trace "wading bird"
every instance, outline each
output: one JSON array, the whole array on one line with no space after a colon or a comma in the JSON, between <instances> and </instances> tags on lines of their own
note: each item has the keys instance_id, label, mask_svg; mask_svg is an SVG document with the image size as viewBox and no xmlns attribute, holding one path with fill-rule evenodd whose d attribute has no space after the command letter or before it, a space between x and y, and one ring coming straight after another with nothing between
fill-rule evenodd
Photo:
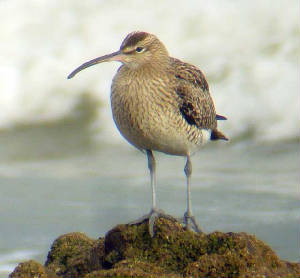
<instances>
[{"instance_id":1,"label":"wading bird","mask_svg":"<svg viewBox=\"0 0 300 278\"><path fill-rule=\"evenodd\" d=\"M152 192L152 207L150 213L137 221L142 221L149 218L149 231L152 237L154 233L154 222L157 217L170 217L157 208L155 191L156 179L156 164L153 151L157 151L173 155L186 156L186 163L184 169L187 182L187 208L183 220L187 228L200 232L200 228L195 219L192 212L191 195L191 180L192 168L191 155L199 150L208 140L228 140L226 136L217 129L217 120L226 120L225 116L216 115L214 104L209 91L209 87L204 75L197 67L174 58L170 57L165 46L155 35L144 32L131 32L123 41L118 51L89 61L76 68L68 77L69 79L85 68L104 62L117 61L123 63L113 79L111 89L111 103L113 118L120 132L128 142L140 150L146 152L148 160L148 165L150 172Z\"/></svg>"}]
</instances>

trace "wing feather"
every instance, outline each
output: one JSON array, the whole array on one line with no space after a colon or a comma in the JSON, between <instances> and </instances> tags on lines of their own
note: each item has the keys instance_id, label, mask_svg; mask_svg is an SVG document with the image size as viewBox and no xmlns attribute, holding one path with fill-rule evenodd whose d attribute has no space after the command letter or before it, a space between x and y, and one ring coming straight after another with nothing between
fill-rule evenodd
<instances>
[{"instance_id":1,"label":"wing feather","mask_svg":"<svg viewBox=\"0 0 300 278\"><path fill-rule=\"evenodd\" d=\"M175 70L175 75L177 83L176 86L176 92L180 99L180 106L179 108L182 115L186 120L189 124L198 126L198 128L209 129L214 130L217 126L216 114L214 104L209 92L209 87L204 75L200 70L192 65L183 62L175 58L171 58L172 60L173 67Z\"/></svg>"}]
</instances>

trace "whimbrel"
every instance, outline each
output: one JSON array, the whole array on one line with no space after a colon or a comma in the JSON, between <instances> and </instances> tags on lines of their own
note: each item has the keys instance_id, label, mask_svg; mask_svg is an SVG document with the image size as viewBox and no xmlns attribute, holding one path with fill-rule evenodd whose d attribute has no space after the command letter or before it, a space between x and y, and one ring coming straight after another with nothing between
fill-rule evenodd
<instances>
[{"instance_id":1,"label":"whimbrel","mask_svg":"<svg viewBox=\"0 0 300 278\"><path fill-rule=\"evenodd\" d=\"M156 164L153 151L158 151L168 154L187 157L184 169L187 183L187 209L183 218L187 229L194 229L197 233L201 231L192 213L191 192L191 180L192 168L191 155L199 150L208 140L229 140L217 128L217 120L226 120L224 116L216 114L214 104L209 91L209 87L204 75L197 67L174 58L170 57L165 46L155 35L144 32L133 32L128 34L122 43L119 50L110 54L93 59L76 68L68 77L68 80L85 68L104 62L117 61L123 63L113 79L111 89L111 103L113 118L120 132L128 142L140 150L146 152L150 174L152 193L152 207L150 213L139 220L149 219L149 231L152 237L154 233L153 227L155 219L159 216L168 217L156 205L155 187L156 183Z\"/></svg>"}]
</instances>

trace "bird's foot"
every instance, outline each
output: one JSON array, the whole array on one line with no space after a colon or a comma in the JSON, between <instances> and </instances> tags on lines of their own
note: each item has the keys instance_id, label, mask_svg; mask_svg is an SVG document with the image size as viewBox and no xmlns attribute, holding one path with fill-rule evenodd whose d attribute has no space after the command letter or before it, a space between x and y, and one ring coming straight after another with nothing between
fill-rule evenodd
<instances>
[{"instance_id":1,"label":"bird's foot","mask_svg":"<svg viewBox=\"0 0 300 278\"><path fill-rule=\"evenodd\" d=\"M194 230L195 232L200 234L203 233L203 232L200 227L195 218L195 217L188 212L187 211L184 215L183 219L183 223L185 224L187 230Z\"/></svg>"},{"instance_id":2,"label":"bird's foot","mask_svg":"<svg viewBox=\"0 0 300 278\"><path fill-rule=\"evenodd\" d=\"M171 220L176 220L175 218L170 215L166 214L163 210L155 208L152 208L150 212L150 213L147 214L141 217L136 220L129 222L128 225L133 225L142 223L146 220L148 219L148 223L149 225L148 227L150 236L153 237L154 237L154 224L157 218L163 218Z\"/></svg>"}]
</instances>

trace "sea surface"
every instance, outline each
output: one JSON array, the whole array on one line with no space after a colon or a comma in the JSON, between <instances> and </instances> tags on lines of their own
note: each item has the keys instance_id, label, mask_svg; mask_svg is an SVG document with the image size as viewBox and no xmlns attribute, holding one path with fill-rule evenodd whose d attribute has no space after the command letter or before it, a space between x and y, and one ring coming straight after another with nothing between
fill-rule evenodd
<instances>
[{"instance_id":1,"label":"sea surface","mask_svg":"<svg viewBox=\"0 0 300 278\"><path fill-rule=\"evenodd\" d=\"M154 33L165 43L171 55L199 66L207 76L218 113L229 119L219 123L219 128L230 138L229 142L211 143L193 157L192 196L194 214L203 230L208 233L216 230L252 233L270 245L282 259L299 262L299 221L300 217L299 186L299 1L268 0L162 1L154 6L152 1L122 1L80 0L42 1L0 0L0 256L0 277L6 277L20 261L35 259L43 263L52 242L61 234L79 230L94 238L101 236L117 224L126 223L148 212L151 205L149 178L145 155L125 142L118 132L112 120L109 100L110 82L119 65L115 63L103 64L87 69L71 80L65 79L71 71L85 61L117 50L126 34L136 29ZM185 159L157 153L158 169L157 197L159 207L177 217L182 217L186 207L186 190L183 170Z\"/></svg>"}]
</instances>

